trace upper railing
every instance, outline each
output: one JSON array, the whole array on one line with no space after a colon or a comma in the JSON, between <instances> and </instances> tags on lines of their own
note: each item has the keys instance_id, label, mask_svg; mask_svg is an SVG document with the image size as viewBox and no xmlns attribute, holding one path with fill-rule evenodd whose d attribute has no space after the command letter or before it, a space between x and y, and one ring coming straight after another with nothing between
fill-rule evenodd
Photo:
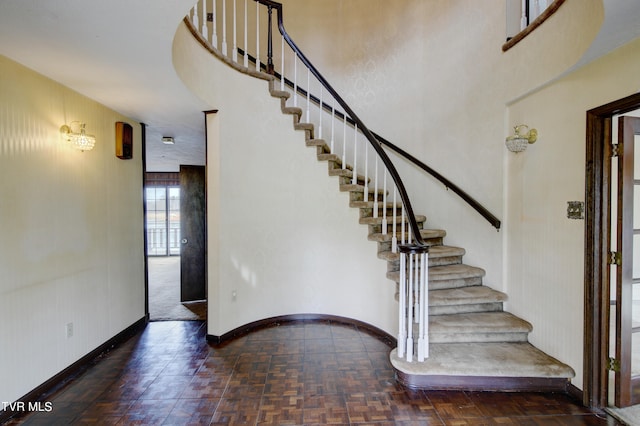
<instances>
[{"instance_id":1,"label":"upper railing","mask_svg":"<svg viewBox=\"0 0 640 426\"><path fill-rule=\"evenodd\" d=\"M501 50L506 51L514 46L537 28L558 10L565 0L506 0L507 4L507 40Z\"/></svg>"},{"instance_id":2,"label":"upper railing","mask_svg":"<svg viewBox=\"0 0 640 426\"><path fill-rule=\"evenodd\" d=\"M386 139L378 134L372 131L373 135L383 147L387 147L398 155L421 169L443 184L448 189L455 193L494 227L499 231L501 226L501 221L485 207L462 189L443 175L422 161ZM309 97L316 106L329 111L331 110L331 106L321 102L320 98L301 87L296 85L290 80L282 76L277 72L273 72L276 78L282 80L287 87L296 90L298 94L305 98ZM341 112L336 111L335 114L337 118L341 120L345 119L352 127L356 124L348 117L344 117ZM251 55L247 55L249 63L256 64L256 58ZM263 64L259 66L264 72L268 71L267 65ZM239 47L238 52L242 57L246 53Z\"/></svg>"}]
</instances>

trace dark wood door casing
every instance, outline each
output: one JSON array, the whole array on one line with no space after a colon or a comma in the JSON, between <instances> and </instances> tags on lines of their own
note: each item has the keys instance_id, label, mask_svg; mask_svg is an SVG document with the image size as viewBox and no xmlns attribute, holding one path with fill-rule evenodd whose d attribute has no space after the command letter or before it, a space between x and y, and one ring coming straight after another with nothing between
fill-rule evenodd
<instances>
[{"instance_id":1,"label":"dark wood door casing","mask_svg":"<svg viewBox=\"0 0 640 426\"><path fill-rule=\"evenodd\" d=\"M635 94L587 111L585 178L585 281L584 302L585 308L584 323L584 362L583 385L583 403L590 408L602 409L607 406L607 375L609 327L609 281L608 250L610 238L610 184L611 168L610 164L612 116L640 108L640 94Z\"/></svg>"}]
</instances>

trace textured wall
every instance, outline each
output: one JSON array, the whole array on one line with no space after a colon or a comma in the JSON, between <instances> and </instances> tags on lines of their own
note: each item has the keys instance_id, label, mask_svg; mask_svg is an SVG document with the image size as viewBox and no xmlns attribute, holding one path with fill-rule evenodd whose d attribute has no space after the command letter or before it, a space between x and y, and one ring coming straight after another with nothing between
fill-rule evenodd
<instances>
[{"instance_id":1,"label":"textured wall","mask_svg":"<svg viewBox=\"0 0 640 426\"><path fill-rule=\"evenodd\" d=\"M536 126L539 131L539 140L523 154L510 156L507 166L507 210L506 244L508 252L507 277L510 309L535 324L531 341L568 363L578 372L575 382L579 385L581 381L583 333L584 261L584 220L571 220L566 217L567 201L584 201L585 163L586 111L637 92L640 87L640 40L636 40L547 87L516 102L509 109L509 122L526 122Z\"/></svg>"},{"instance_id":2,"label":"textured wall","mask_svg":"<svg viewBox=\"0 0 640 426\"><path fill-rule=\"evenodd\" d=\"M397 304L394 299L395 285L385 278L387 264L376 257L377 245L367 240L367 226L358 224L358 211L348 207L349 194L339 192L337 178L328 176L326 163L317 162L314 150L305 146L304 133L293 129L292 117L281 114L279 100L269 95L267 82L241 74L218 61L202 48L183 26L177 33L174 48L174 61L179 74L186 84L220 111L209 118L208 137L208 215L209 265L208 288L209 294L208 329L210 334L221 335L243 324L274 316L301 313L322 313L358 319L396 334Z\"/></svg>"},{"instance_id":3,"label":"textured wall","mask_svg":"<svg viewBox=\"0 0 640 426\"><path fill-rule=\"evenodd\" d=\"M142 174L139 125L129 120L134 127L134 159L125 161L114 157L115 122L128 119L0 55L0 198L0 401L16 400L144 316ZM96 134L97 142L94 151L80 152L60 143L59 126L75 120L85 121L88 133ZM65 326L73 322L74 335L67 339Z\"/></svg>"}]
</instances>

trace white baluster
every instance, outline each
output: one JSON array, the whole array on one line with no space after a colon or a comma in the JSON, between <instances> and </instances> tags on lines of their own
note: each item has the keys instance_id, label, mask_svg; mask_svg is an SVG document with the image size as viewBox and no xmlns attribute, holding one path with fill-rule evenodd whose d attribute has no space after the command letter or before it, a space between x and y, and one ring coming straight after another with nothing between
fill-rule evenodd
<instances>
[{"instance_id":1,"label":"white baluster","mask_svg":"<svg viewBox=\"0 0 640 426\"><path fill-rule=\"evenodd\" d=\"M402 204L401 209L401 244L405 244L406 243L406 239L405 232L406 232L405 227L405 208L404 204Z\"/></svg>"},{"instance_id":2,"label":"white baluster","mask_svg":"<svg viewBox=\"0 0 640 426\"><path fill-rule=\"evenodd\" d=\"M397 340L397 354L399 358L403 358L405 355L406 331L406 254L402 253L400 256L400 262L399 295L399 314L398 318L399 328Z\"/></svg>"},{"instance_id":3,"label":"white baluster","mask_svg":"<svg viewBox=\"0 0 640 426\"><path fill-rule=\"evenodd\" d=\"M192 20L194 28L199 28L199 19L198 8L198 4L196 3L193 8L193 16Z\"/></svg>"},{"instance_id":4,"label":"white baluster","mask_svg":"<svg viewBox=\"0 0 640 426\"><path fill-rule=\"evenodd\" d=\"M307 68L307 83L306 110L306 122L309 123L310 121L310 94L311 90L310 85L310 70L311 69Z\"/></svg>"},{"instance_id":5,"label":"white baluster","mask_svg":"<svg viewBox=\"0 0 640 426\"><path fill-rule=\"evenodd\" d=\"M383 174L383 206L386 206L387 200L387 170L385 166ZM387 220L387 209L383 208L382 230L382 234L385 235L387 234L388 221ZM392 250L394 253L396 252Z\"/></svg>"},{"instance_id":6,"label":"white baluster","mask_svg":"<svg viewBox=\"0 0 640 426\"><path fill-rule=\"evenodd\" d=\"M205 40L209 41L208 27L207 22L207 17L206 6L207 2L208 1L204 0L202 2L202 30L201 30Z\"/></svg>"},{"instance_id":7,"label":"white baluster","mask_svg":"<svg viewBox=\"0 0 640 426\"><path fill-rule=\"evenodd\" d=\"M418 361L423 362L428 356L428 304L428 285L427 280L428 258L428 253L420 253L421 260L420 261L420 288L419 292L420 296L419 309L419 325L418 348Z\"/></svg>"},{"instance_id":8,"label":"white baluster","mask_svg":"<svg viewBox=\"0 0 640 426\"><path fill-rule=\"evenodd\" d=\"M368 195L369 191L368 186L368 157L369 145L370 144L365 141L365 157L364 161L365 165L364 174L364 187L365 201L368 201ZM374 194L374 199L376 199L378 194Z\"/></svg>"},{"instance_id":9,"label":"white baluster","mask_svg":"<svg viewBox=\"0 0 640 426\"><path fill-rule=\"evenodd\" d=\"M378 219L379 215L379 211L378 213L379 208L378 197L378 166L379 160L377 156L375 158L375 165L374 186L374 196L373 213L373 217ZM385 208L386 210L386 207L382 207Z\"/></svg>"},{"instance_id":10,"label":"white baluster","mask_svg":"<svg viewBox=\"0 0 640 426\"><path fill-rule=\"evenodd\" d=\"M319 115L318 136L319 139L322 139L322 131L323 113L324 109L323 108L323 91L324 87L320 84L320 102Z\"/></svg>"},{"instance_id":11,"label":"white baluster","mask_svg":"<svg viewBox=\"0 0 640 426\"><path fill-rule=\"evenodd\" d=\"M521 28L519 29L523 30L528 26L527 21L526 6L527 0L522 0L521 5L521 19L520 24Z\"/></svg>"},{"instance_id":12,"label":"white baluster","mask_svg":"<svg viewBox=\"0 0 640 426\"><path fill-rule=\"evenodd\" d=\"M284 91L285 87L285 67L284 69L285 63L285 51L284 44L285 46L285 41L283 36L281 36L281 79L280 83L281 87L281 91Z\"/></svg>"},{"instance_id":13,"label":"white baluster","mask_svg":"<svg viewBox=\"0 0 640 426\"><path fill-rule=\"evenodd\" d=\"M296 107L298 106L297 79L297 66L298 58L297 53L296 51L294 58L294 74L293 79L294 85L293 89L294 93L294 106Z\"/></svg>"},{"instance_id":14,"label":"white baluster","mask_svg":"<svg viewBox=\"0 0 640 426\"><path fill-rule=\"evenodd\" d=\"M397 223L396 219L397 211L397 191L394 185L393 193L393 197L392 224L392 252L397 253L398 240L397 239Z\"/></svg>"},{"instance_id":15,"label":"white baluster","mask_svg":"<svg viewBox=\"0 0 640 426\"><path fill-rule=\"evenodd\" d=\"M260 20L259 15L259 9L260 3L256 1L256 71L260 72L260 45L259 40L260 42L259 22Z\"/></svg>"},{"instance_id":16,"label":"white baluster","mask_svg":"<svg viewBox=\"0 0 640 426\"><path fill-rule=\"evenodd\" d=\"M232 0L233 2L233 27L232 40L233 44L232 57L233 62L237 62L237 13L236 8L237 4L237 0Z\"/></svg>"},{"instance_id":17,"label":"white baluster","mask_svg":"<svg viewBox=\"0 0 640 426\"><path fill-rule=\"evenodd\" d=\"M332 104L331 121L331 136L330 149L331 153L334 153L334 143L335 123L335 104Z\"/></svg>"},{"instance_id":18,"label":"white baluster","mask_svg":"<svg viewBox=\"0 0 640 426\"><path fill-rule=\"evenodd\" d=\"M248 52L248 9L247 0L245 0L244 3L244 52L243 65L248 68L249 55Z\"/></svg>"},{"instance_id":19,"label":"white baluster","mask_svg":"<svg viewBox=\"0 0 640 426\"><path fill-rule=\"evenodd\" d=\"M218 45L217 24L217 0L213 0L212 7L212 25L212 45L217 49L218 49Z\"/></svg>"},{"instance_id":20,"label":"white baluster","mask_svg":"<svg viewBox=\"0 0 640 426\"><path fill-rule=\"evenodd\" d=\"M346 138L347 118L345 113L343 116L343 137L342 158L342 169L346 169Z\"/></svg>"},{"instance_id":21,"label":"white baluster","mask_svg":"<svg viewBox=\"0 0 640 426\"><path fill-rule=\"evenodd\" d=\"M429 346L429 271L428 267L429 257L429 252L423 254L424 258L424 267L421 271L423 276L422 280L423 284L423 299L422 303L424 314L424 333L425 337L424 346L425 358L428 358L430 353Z\"/></svg>"},{"instance_id":22,"label":"white baluster","mask_svg":"<svg viewBox=\"0 0 640 426\"><path fill-rule=\"evenodd\" d=\"M413 360L414 347L413 346L413 302L414 280L414 254L410 253L408 255L409 260L408 273L409 276L407 281L408 285L407 292L407 321L406 325L407 333L407 361L410 362Z\"/></svg>"},{"instance_id":23,"label":"white baluster","mask_svg":"<svg viewBox=\"0 0 640 426\"><path fill-rule=\"evenodd\" d=\"M353 167L352 184L355 185L357 184L357 155L358 137L357 139L358 133L358 128L357 123L354 123L354 158ZM365 198L364 202L365 201L369 201Z\"/></svg>"},{"instance_id":24,"label":"white baluster","mask_svg":"<svg viewBox=\"0 0 640 426\"><path fill-rule=\"evenodd\" d=\"M227 44L226 37L226 6L227 0L222 0L222 53L224 56L228 56Z\"/></svg>"}]
</instances>

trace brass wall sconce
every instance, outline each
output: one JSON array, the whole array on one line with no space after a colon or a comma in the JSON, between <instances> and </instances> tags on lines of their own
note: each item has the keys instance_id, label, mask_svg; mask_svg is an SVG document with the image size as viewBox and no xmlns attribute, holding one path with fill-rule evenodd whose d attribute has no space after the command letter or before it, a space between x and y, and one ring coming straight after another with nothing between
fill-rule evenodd
<instances>
[{"instance_id":1,"label":"brass wall sconce","mask_svg":"<svg viewBox=\"0 0 640 426\"><path fill-rule=\"evenodd\" d=\"M73 148L83 151L93 150L95 144L95 136L87 134L86 135L85 124L78 121L74 121L67 125L62 125L60 128L60 132L64 140L70 143Z\"/></svg>"},{"instance_id":2,"label":"brass wall sconce","mask_svg":"<svg viewBox=\"0 0 640 426\"><path fill-rule=\"evenodd\" d=\"M528 125L521 124L514 127L514 134L507 137L505 143L509 151L517 153L520 152L525 151L529 144L535 143L537 139L538 133L536 129L529 129Z\"/></svg>"}]
</instances>

